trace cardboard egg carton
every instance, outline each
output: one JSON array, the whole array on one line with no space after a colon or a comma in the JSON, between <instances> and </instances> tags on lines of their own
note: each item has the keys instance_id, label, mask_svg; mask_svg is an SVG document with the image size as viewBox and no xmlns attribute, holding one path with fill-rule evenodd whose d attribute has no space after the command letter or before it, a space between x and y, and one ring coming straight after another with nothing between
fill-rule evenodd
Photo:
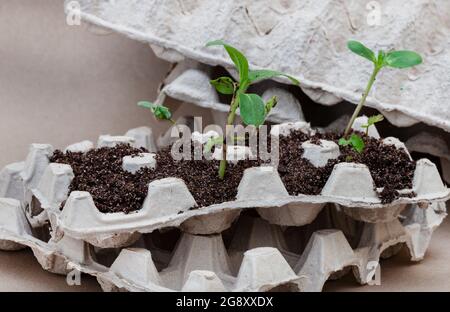
<instances>
[{"instance_id":1,"label":"cardboard egg carton","mask_svg":"<svg viewBox=\"0 0 450 312\"><path fill-rule=\"evenodd\" d=\"M444 180L450 184L450 146L444 136L438 135L433 134L428 132L421 132L416 135L409 138L405 143L408 148L411 152L416 152L430 154L440 158L440 163Z\"/></svg>"},{"instance_id":2,"label":"cardboard egg carton","mask_svg":"<svg viewBox=\"0 0 450 312\"><path fill-rule=\"evenodd\" d=\"M87 258L85 246L84 242L71 239L70 237L66 236L57 242L52 237L51 232L51 228L46 229L47 233L32 228L27 219L23 203L15 199L9 198L0 198L0 250L9 251L21 250L28 247L32 250L35 257L42 267L44 269L53 273L60 274L66 274L71 270L69 266L70 260L82 263ZM98 271L102 267L92 264L91 269ZM85 268L85 272L89 273L90 269Z\"/></svg>"},{"instance_id":3,"label":"cardboard egg carton","mask_svg":"<svg viewBox=\"0 0 450 312\"><path fill-rule=\"evenodd\" d=\"M263 291L276 288L303 291L320 291L327 279L338 277L352 268L357 280L364 284L370 282L380 258L396 254L399 244L407 244L413 261L422 259L434 230L446 215L444 202L449 196L449 191L442 182L434 164L427 160L418 160L413 183L414 198L402 197L389 204L382 204L376 194L368 168L361 164L341 163L336 165L321 194L290 196L275 168L269 166L249 168L244 172L235 201L194 209L196 202L183 181L176 178L167 178L151 182L142 209L132 213L99 213L89 192L68 191L73 174L70 166L48 162L53 150L50 145L32 144L26 162L8 166L0 173L0 189L9 199L0 199L0 249L11 250L30 247L43 268L62 275L74 269L96 276L105 291L205 291ZM113 146L122 142L156 151L150 128L137 128L129 131L127 136L100 136L97 146ZM183 232L176 247L169 252L141 243L155 233L177 227ZM326 160L338 157L334 143L324 141L322 145L304 144L305 156L316 166L322 166ZM308 133L313 131L306 122L298 122L278 125L272 128L272 135L288 135L294 128ZM134 171L141 166L158 167L152 154L143 160L126 159L123 169ZM107 250L113 249L117 252L109 266L99 263L94 250ZM84 141L71 146L66 149L84 153L94 147L92 143ZM385 143L404 149L404 144L394 138L386 138ZM230 231L234 232L232 242L225 247L223 235ZM241 211L254 211L259 217L248 221ZM319 222L324 214L335 215L324 226ZM284 229L302 229L295 235L283 235ZM297 241L307 239L301 248L291 248ZM308 235L303 232L306 227Z\"/></svg>"},{"instance_id":4,"label":"cardboard egg carton","mask_svg":"<svg viewBox=\"0 0 450 312\"><path fill-rule=\"evenodd\" d=\"M442 85L442 79L450 70L449 43L442 38L449 28L446 12L450 9L450 3L443 1L437 11L434 0L415 0L379 1L383 7L383 27L374 28L372 23L366 23L367 9L362 5L349 5L342 9L342 3L331 0L302 2L296 1L287 3L280 1L248 1L243 6L241 1L221 2L214 5L205 0L188 0L182 5L172 1L138 1L132 6L125 0L77 0L81 10L68 5L65 11L71 16L79 14L83 20L149 44L157 56L172 63L180 63L190 59L204 65L225 67L236 74L232 61L222 48L205 47L208 41L222 38L248 56L251 69L270 69L287 73L299 79L303 90L316 102L325 105L333 105L344 100L357 105L361 97L361 81L367 80L367 69L346 50L342 35L351 33L353 38L363 38L366 46L378 48L394 47L399 42L408 42L415 51L428 51L431 44L437 52L429 54L421 66L405 73L387 72L384 79L377 80L377 89L390 92L380 92L367 98L367 105L379 111L393 124L400 127L407 127L421 122L450 131L450 111L445 101L450 96L449 89ZM317 33L318 25L311 26L311 21L324 20L331 16L335 23L323 33ZM410 24L421 25L416 40L410 42ZM289 83L287 79L280 77L277 81ZM393 81L402 86L393 88ZM316 56L327 54L318 61ZM167 31L167 25L171 25L171 31ZM199 93L194 88L191 93ZM399 11L403 15L398 19Z\"/></svg>"},{"instance_id":5,"label":"cardboard egg carton","mask_svg":"<svg viewBox=\"0 0 450 312\"><path fill-rule=\"evenodd\" d=\"M282 225L300 226L310 223L327 203L334 203L343 206L343 211L355 219L367 222L386 222L396 218L407 205L417 203L425 206L434 201L444 201L448 196L448 191L442 183L433 183L429 180L439 177L435 165L428 161L418 161L414 180L414 190L417 196L413 198L401 198L390 204L381 204L373 188L372 180L368 168L362 165L343 163L336 165L320 196L289 196L276 170L270 167L254 167L246 170L239 186L236 201L214 205L208 207L191 210L197 204L183 181L177 178L168 178L150 182L148 190L148 194L141 210L129 214L119 213L104 214L98 211L90 194L85 192L72 192L65 202L64 209L60 213L58 208L62 200L49 203L45 200L41 200L51 212L51 221L55 223L57 232L66 233L72 237L85 240L99 247L120 247L128 244L141 233L148 233L160 228L181 226L184 230L194 234L210 234L219 233L228 228L242 209L257 207L261 216L272 223ZM34 193L38 199L41 193L37 188ZM69 172L65 178L70 178Z\"/></svg>"},{"instance_id":6,"label":"cardboard egg carton","mask_svg":"<svg viewBox=\"0 0 450 312\"><path fill-rule=\"evenodd\" d=\"M286 226L301 226L311 223L327 203L338 204L346 214L357 220L368 222L387 222L396 219L408 205L418 204L424 207L432 203L445 201L449 196L449 190L442 182L436 166L428 160L422 159L417 162L412 190L399 190L400 194L414 191L415 197L401 197L388 204L382 204L378 197L368 168L364 164L348 163L340 163L335 166L320 195L289 195L276 169L270 166L253 167L245 170L237 192L236 200L200 208L182 179L168 177L149 183L147 196L140 210L129 214L119 213L101 213L95 206L94 201L89 193L76 191L69 193L69 186L73 176L70 166L59 164L50 164L48 159L52 147L42 145L32 145L23 172L35 172L26 182L26 199L27 215L33 227L38 227L48 220L55 226L56 239L65 233L74 238L86 241L101 248L114 248L126 246L138 239L140 235L165 227L180 227L186 232L203 235L220 233L229 228L242 210L256 207L261 217L271 223ZM306 141L303 145L304 156L317 166L323 166L328 160L339 157L339 147L333 142L324 141L319 146ZM294 128L309 133L314 132L305 121L274 126L271 131L272 135L288 135ZM150 153L147 157L140 157L137 163L130 159L124 159L124 167L130 167L133 172L141 167L158 167L155 160ZM133 143L135 139L127 136L101 136L97 146L112 146L119 143ZM405 148L403 143L394 138L386 138L384 143L394 145L398 148ZM374 135L379 135L375 130L368 131ZM64 209L60 210L60 206L64 201Z\"/></svg>"},{"instance_id":7,"label":"cardboard egg carton","mask_svg":"<svg viewBox=\"0 0 450 312\"><path fill-rule=\"evenodd\" d=\"M20 175L24 168L24 162L16 162L18 163L13 163L6 166L0 171L0 197L7 198L14 198L20 200L24 200L24 185L22 179Z\"/></svg>"},{"instance_id":8,"label":"cardboard egg carton","mask_svg":"<svg viewBox=\"0 0 450 312\"><path fill-rule=\"evenodd\" d=\"M47 242L36 234L28 223L21 203L13 199L0 199L0 250L17 250L28 246L32 249L36 258L45 270L59 274L67 274L74 269L96 277L104 291L266 291L270 290L311 291L320 291L328 279L338 277L350 269L361 284L369 283L372 279L381 257L393 254L392 248L404 244L408 247L412 260L417 261L423 257L432 233L446 215L441 204L434 204L424 210L412 204L402 217L389 222L373 223L355 222L334 205L328 205L315 222L305 227L286 227L275 225L255 216L242 215L232 228L222 234L208 235L196 235L180 232L178 240L174 247L161 251L155 243L155 233L147 234L129 247L113 250L109 264L103 263L97 254L111 249L99 249L84 241L65 235L59 240L54 240L54 233L50 226L51 236ZM362 233L357 240L352 239L352 227L358 227L357 231Z\"/></svg>"}]
</instances>

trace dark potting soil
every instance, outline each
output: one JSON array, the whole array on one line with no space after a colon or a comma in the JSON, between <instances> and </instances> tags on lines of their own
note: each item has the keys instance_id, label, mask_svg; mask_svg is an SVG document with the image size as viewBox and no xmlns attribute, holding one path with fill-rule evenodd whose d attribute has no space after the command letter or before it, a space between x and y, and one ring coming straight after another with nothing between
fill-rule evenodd
<instances>
[{"instance_id":1,"label":"dark potting soil","mask_svg":"<svg viewBox=\"0 0 450 312\"><path fill-rule=\"evenodd\" d=\"M194 161L185 160L177 161L172 159L170 147L158 152L156 159L157 163L157 170L144 168L133 174L122 170L122 157L129 155L134 155L147 151L143 149L137 149L123 144L112 148L101 148L89 151L87 154L56 151L52 157L50 162L63 163L71 165L75 176L70 186L70 191L86 191L91 194L98 209L102 212L132 212L141 208L147 194L148 184L155 180L170 177L174 177L183 179L198 205L202 207L221 202L235 200L237 189L245 169L260 165L262 162L249 160L239 161L236 165L228 164L225 181L219 180L218 175L219 161L198 160Z\"/></svg>"},{"instance_id":2,"label":"dark potting soil","mask_svg":"<svg viewBox=\"0 0 450 312\"><path fill-rule=\"evenodd\" d=\"M119 145L113 148L101 148L92 150L86 153L78 153L55 151L50 162L70 164L75 176L70 186L70 191L86 191L91 194L98 209L102 212L132 212L141 208L147 194L148 184L155 180L170 177L182 178L200 207L235 200L237 189L245 169L263 164L261 160L247 160L228 165L224 182L217 175L219 161L197 160L174 161L169 147L157 153L157 170L144 168L134 174L122 170L122 157L129 155L136 155L147 150L134 148L128 145ZM366 149L360 154L347 147L341 147L341 156L335 160L330 160L325 167L316 168L308 160L301 158L303 151L300 144L309 139L316 143L321 139L337 141L339 136L335 134L317 134L312 138L299 131L293 131L289 136L280 138L280 160L278 171L290 195L306 194L315 196L320 193L336 163L351 161L367 165L374 180L375 187L385 187L379 195L383 203L389 203L399 197L397 190L411 188L415 165L408 157L406 153L391 146L382 144L381 140L365 137Z\"/></svg>"},{"instance_id":3,"label":"dark potting soil","mask_svg":"<svg viewBox=\"0 0 450 312\"><path fill-rule=\"evenodd\" d=\"M319 195L332 171L335 164L342 162L352 162L364 164L369 168L372 177L374 181L374 187L384 187L383 191L378 194L383 203L387 203L391 202L399 197L398 190L404 189L412 187L412 181L415 169L415 162L410 160L406 152L397 148L392 145L384 145L381 140L366 136L361 135L365 143L365 148L362 153L358 153L348 146L346 147L340 146L341 156L337 159L328 161L326 166L319 168L314 167L307 159L302 158L303 150L300 145L310 138L312 142L319 143L321 139L338 142L340 135L330 133L324 134L317 134L311 138L300 131L294 131L288 136L280 138L280 162L278 168L279 173L290 195L306 194L315 195Z\"/></svg>"}]
</instances>

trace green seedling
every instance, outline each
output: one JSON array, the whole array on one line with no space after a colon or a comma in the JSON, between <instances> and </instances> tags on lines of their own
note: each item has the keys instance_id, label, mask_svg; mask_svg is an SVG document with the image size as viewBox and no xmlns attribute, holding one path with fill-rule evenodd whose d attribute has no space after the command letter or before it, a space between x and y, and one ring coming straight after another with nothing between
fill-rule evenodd
<instances>
[{"instance_id":1,"label":"green seedling","mask_svg":"<svg viewBox=\"0 0 450 312\"><path fill-rule=\"evenodd\" d=\"M367 124L360 126L365 129L365 132L366 136L368 135L369 127L376 124L376 123L380 122L384 120L384 116L380 114L376 115L375 115L368 118Z\"/></svg>"},{"instance_id":2,"label":"green seedling","mask_svg":"<svg viewBox=\"0 0 450 312\"><path fill-rule=\"evenodd\" d=\"M233 125L235 120L236 112L239 107L242 121L246 125L251 125L257 127L261 126L270 112L277 104L277 98L273 97L265 103L259 95L251 93L246 93L248 87L254 83L279 76L284 76L291 80L295 85L299 85L299 81L293 77L278 71L268 70L250 70L247 58L240 51L221 40L216 40L207 43L206 47L215 46L223 46L234 64L239 75L238 81L234 81L231 77L220 77L210 81L210 82L220 94L232 95L229 112L228 113L226 125ZM175 124L170 111L167 107L142 100L138 105L151 110L155 117L160 120L167 120ZM205 146L205 151L210 152L213 146L221 144L223 147L223 156L219 168L219 178L223 180L227 164L226 157L226 145L223 138L211 138Z\"/></svg>"},{"instance_id":3,"label":"green seedling","mask_svg":"<svg viewBox=\"0 0 450 312\"><path fill-rule=\"evenodd\" d=\"M263 124L267 116L270 112L272 108L276 106L277 102L276 97L271 98L266 104L259 95L251 93L246 93L249 86L257 82L279 76L284 76L291 80L295 85L299 85L299 81L293 77L277 71L269 70L250 70L248 61L242 52L220 40L216 40L207 43L206 47L217 46L223 46L234 64L239 75L238 81L235 81L229 77L221 77L210 82L216 89L220 93L232 96L226 125L233 125L235 120L236 111L239 107L241 118L244 124L258 127ZM226 157L226 145L222 141L223 147L223 156L219 168L219 178L223 180L227 164Z\"/></svg>"},{"instance_id":4,"label":"green seedling","mask_svg":"<svg viewBox=\"0 0 450 312\"><path fill-rule=\"evenodd\" d=\"M173 124L177 124L176 123L172 118L172 114L169 108L165 107L166 106L156 104L146 101L140 101L139 103L138 101L138 106L148 109L152 112L156 119L161 120L165 120L169 121Z\"/></svg>"},{"instance_id":5,"label":"green seedling","mask_svg":"<svg viewBox=\"0 0 450 312\"><path fill-rule=\"evenodd\" d=\"M365 144L362 138L359 135L352 133L349 139L343 138L340 139L338 143L342 146L350 146L356 151L359 153L360 153L364 150L365 146Z\"/></svg>"},{"instance_id":6,"label":"green seedling","mask_svg":"<svg viewBox=\"0 0 450 312\"><path fill-rule=\"evenodd\" d=\"M416 52L405 50L393 51L387 52L380 50L377 55L371 50L358 41L349 40L347 45L350 50L356 54L372 62L374 66L373 71L371 75L361 99L354 112L344 132L342 143L348 142L347 138L355 120L358 116L376 79L376 77L380 70L385 67L399 68L399 69L412 67L422 63L422 57ZM368 125L366 129L366 134L369 126L377 122L381 121L379 117L373 116L371 120L372 124ZM356 149L353 144L351 145Z\"/></svg>"}]
</instances>

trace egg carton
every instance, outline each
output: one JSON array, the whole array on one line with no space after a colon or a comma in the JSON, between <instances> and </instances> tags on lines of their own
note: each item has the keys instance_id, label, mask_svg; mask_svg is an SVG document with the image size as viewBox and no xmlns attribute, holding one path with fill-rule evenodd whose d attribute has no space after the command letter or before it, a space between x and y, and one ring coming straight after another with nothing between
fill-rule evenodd
<instances>
[{"instance_id":1,"label":"egg carton","mask_svg":"<svg viewBox=\"0 0 450 312\"><path fill-rule=\"evenodd\" d=\"M414 197L401 197L388 204L382 204L373 186L373 180L367 167L363 164L349 163L340 163L335 166L320 195L289 195L276 169L270 166L253 167L245 170L237 192L236 200L217 204L206 207L197 207L197 203L184 182L177 178L168 178L152 181L148 187L148 193L141 210L130 213L101 213L96 207L91 195L86 192L74 191L69 194L69 186L74 174L69 165L50 163L49 158L53 150L50 145L40 144L33 144L20 174L23 180L26 214L32 227L37 228L50 221L54 227L56 241L65 234L73 238L86 241L100 248L115 248L127 246L139 239L141 235L164 227L180 227L186 232L197 235L205 235L221 233L228 228L244 209L256 208L261 217L273 224L288 226L302 226L312 222L327 203L338 204L346 214L357 220L372 223L393 221L409 205L417 204L426 208L430 203L443 202L450 196L449 190L443 183L436 167L431 161L424 159L418 160L414 175L412 190L398 190L402 194L415 193ZM339 157L339 148L335 143L322 140L321 145L304 142L304 156L317 166L323 166L328 160ZM132 136L100 136L97 146L113 146L119 143L127 143L137 146L147 147L149 142L153 142L151 130L146 128L131 130ZM279 124L271 128L271 135L287 135L295 128L307 133L315 132L304 122ZM125 159L124 169L132 167L134 171L143 166L159 167L151 153L145 158L140 157ZM404 144L395 138L385 138L384 142L406 150ZM355 124L356 129L368 117L360 117ZM369 134L377 136L376 129L369 129ZM92 148L92 144L86 144L86 150ZM64 209L59 210L63 203ZM137 136L141 139L138 144Z\"/></svg>"},{"instance_id":2,"label":"egg carton","mask_svg":"<svg viewBox=\"0 0 450 312\"><path fill-rule=\"evenodd\" d=\"M407 140L405 144L411 152L417 152L421 153L430 154L434 156L439 157L443 178L446 182L450 183L450 149L446 139L442 136L433 134L428 132L421 132L416 135L411 137Z\"/></svg>"},{"instance_id":3,"label":"egg carton","mask_svg":"<svg viewBox=\"0 0 450 312\"><path fill-rule=\"evenodd\" d=\"M207 236L199 236L188 234L182 235L166 268L158 272L150 250L143 248L122 248L109 267L97 262L93 247L85 242L71 238L67 234L59 241L54 241L52 236L48 242L35 237L33 230L28 223L21 203L17 200L2 198L0 202L0 250L16 250L27 247L32 249L36 258L45 270L59 274L67 274L73 270L96 276L99 282L105 291L117 290L138 291L171 291L175 290L192 291L224 291L228 290L245 291L262 291L272 289L282 285L287 285L299 290L301 278L297 276L279 251L275 248L266 247L256 248L247 251L237 277L231 272L231 263L220 234ZM267 275L268 271L272 271L272 275Z\"/></svg>"},{"instance_id":4,"label":"egg carton","mask_svg":"<svg viewBox=\"0 0 450 312\"><path fill-rule=\"evenodd\" d=\"M43 228L39 229L33 229L30 225L25 214L23 203L15 199L9 198L0 198L0 250L9 251L14 251L23 249L28 247L32 250L35 257L44 270L58 274L66 274L70 272L69 266L70 261L84 262L85 257L85 242L73 240L66 236L57 242L53 239L48 228L46 233ZM97 272L101 266L97 267L94 265L90 266ZM88 268L84 268L86 273L93 273Z\"/></svg>"},{"instance_id":5,"label":"egg carton","mask_svg":"<svg viewBox=\"0 0 450 312\"><path fill-rule=\"evenodd\" d=\"M212 4L205 0L187 1L181 5L176 1L140 1L131 6L127 0L106 1L78 0L79 8L75 13L70 6L66 7L67 15L81 15L83 21L97 25L149 44L157 56L175 64L188 59L213 66L219 65L231 69L234 65L222 48L204 47L209 40L222 39L238 48L247 55L252 69L268 68L288 73L298 78L305 93L321 104L332 105L343 100L357 104L363 91L361 82L368 78L370 67L365 60L355 58L345 47L345 39L354 38L377 50L401 49L407 46L426 56L427 61L416 68L406 71L387 71L376 85L376 92L367 98L367 105L378 110L394 125L404 127L422 122L448 131L450 127L450 111L444 100L449 97L448 85L439 77L445 77L450 68L449 43L445 40L448 18L445 14L450 8L450 3L427 0L400 0L396 1L378 0L379 4L383 9L383 27L374 28L372 23L367 23L367 9L365 3L357 2L343 4L332 0L303 2L299 1L229 1ZM408 31L412 23L418 26L416 35ZM288 83L288 79L280 78L279 81ZM323 56L318 63L317 55ZM406 5L409 10L402 10Z\"/></svg>"},{"instance_id":6,"label":"egg carton","mask_svg":"<svg viewBox=\"0 0 450 312\"><path fill-rule=\"evenodd\" d=\"M446 214L442 204L433 204L424 209L414 205L409 206L400 218L389 222L371 223L357 222L345 215L337 205L328 205L315 222L305 227L287 227L271 224L259 217L242 215L231 229L222 234L204 235L181 233L175 247L162 249L155 244L155 233L144 235L130 247L115 249L99 249L84 241L72 238L67 234L55 241L53 227L49 228L50 236L48 240L37 234L27 221L23 205L18 200L1 198L0 203L0 250L15 250L30 247L38 261L44 269L57 274L67 274L74 270L95 276L104 291L187 291L191 292L208 291L267 291L271 290L296 291L320 291L327 280L337 278L352 270L356 280L363 284L371 282L381 257L389 256L403 244L407 245L413 262L422 259L433 231L442 221ZM109 257L108 264L97 255L106 250Z\"/></svg>"},{"instance_id":7,"label":"egg carton","mask_svg":"<svg viewBox=\"0 0 450 312\"><path fill-rule=\"evenodd\" d=\"M434 165L425 159L418 162L414 178L415 198L400 198L389 205L383 205L376 196L368 169L358 164L337 164L321 195L317 196L289 196L276 170L270 167L259 167L247 169L240 184L236 201L191 210L195 201L182 180L171 178L150 182L148 195L142 210L126 215L122 213L105 214L99 213L89 193L75 191L69 194L68 187L74 175L69 165L51 164L48 160L54 149L49 145L33 144L25 162L7 166L0 174L2 196L16 198L2 200L1 207L0 245L2 249L11 250L30 247L45 270L63 274L74 268L97 277L104 290L155 291L166 290L266 290L279 287L283 289L319 291L327 279L339 276L347 267L352 267L358 280L362 283L370 282L373 265L378 263L378 258L395 254L400 243L408 245L412 260L417 261L423 258L432 233L446 215L443 201L449 197L449 191L443 184ZM212 260L206 256L202 258L207 265L192 266L181 262L189 258L189 251L207 243L205 239L214 241L212 255L220 255L222 235L239 217L242 210L255 211L261 219L252 225L238 225L238 229L252 229L248 235L236 234L238 238L248 237L246 244L232 243L223 259ZM142 247L142 240L151 233L178 226L184 233L174 255ZM114 146L120 143L156 150L156 145L150 129L144 127L131 130L124 136L100 136L97 146ZM304 252L290 252L280 238L279 232L287 227L301 228L313 226L314 231ZM324 141L321 148L313 144L304 146L305 156L318 166L337 156L334 143ZM313 131L306 122L296 122L272 127L272 135L288 135L294 128L308 133ZM110 267L98 264L92 249L115 249L119 256ZM340 215L326 227L336 230L323 230L315 225L318 215L330 211L329 206ZM273 259L283 274L274 274L267 281L267 269L257 269L260 258ZM139 157L139 164L130 159L124 162L124 170L135 170L141 166L157 166L152 156L145 162ZM93 148L94 143L85 141L69 146L66 150L85 152ZM126 263L134 261L148 264L136 266L147 270L137 273ZM386 138L385 143L405 148L396 138ZM162 262L167 268L156 273L153 267ZM227 263L231 271L224 270L218 263ZM298 234L292 240L303 240L305 235ZM355 124L356 130L366 117L362 117ZM363 229L355 229L354 224L364 224ZM377 136L376 129L370 129L369 134ZM270 242L265 238L269 231L270 227ZM352 232L353 240L345 240ZM348 181L359 181L354 186ZM336 244L342 247L333 250ZM145 276L145 282L139 276Z\"/></svg>"}]
</instances>

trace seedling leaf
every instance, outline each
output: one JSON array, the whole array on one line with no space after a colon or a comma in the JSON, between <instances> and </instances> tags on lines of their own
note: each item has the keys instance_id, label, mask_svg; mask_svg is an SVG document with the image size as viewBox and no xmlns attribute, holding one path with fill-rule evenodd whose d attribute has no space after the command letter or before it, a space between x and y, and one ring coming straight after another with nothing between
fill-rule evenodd
<instances>
[{"instance_id":1,"label":"seedling leaf","mask_svg":"<svg viewBox=\"0 0 450 312\"><path fill-rule=\"evenodd\" d=\"M351 144L354 149L359 153L361 153L364 149L365 145L363 140L359 135L353 134L352 134L350 138Z\"/></svg>"},{"instance_id":2,"label":"seedling leaf","mask_svg":"<svg viewBox=\"0 0 450 312\"><path fill-rule=\"evenodd\" d=\"M348 146L350 144L350 140L348 140L344 138L340 138L338 142L339 145L342 146Z\"/></svg>"},{"instance_id":3,"label":"seedling leaf","mask_svg":"<svg viewBox=\"0 0 450 312\"><path fill-rule=\"evenodd\" d=\"M140 101L142 102L138 102L138 106L145 108L152 110L151 111L157 119L162 120L171 120L172 115L169 109L170 108L164 107L166 106L156 104L146 101Z\"/></svg>"},{"instance_id":4,"label":"seedling leaf","mask_svg":"<svg viewBox=\"0 0 450 312\"><path fill-rule=\"evenodd\" d=\"M233 94L234 90L234 84L233 80L229 77L220 77L218 78L210 81L211 85L213 85L216 89L219 92L223 94Z\"/></svg>"},{"instance_id":5,"label":"seedling leaf","mask_svg":"<svg viewBox=\"0 0 450 312\"><path fill-rule=\"evenodd\" d=\"M376 115L375 115L368 118L367 124L361 126L362 128L366 128L367 129L371 126L375 124L384 120L384 116L380 114Z\"/></svg>"},{"instance_id":6,"label":"seedling leaf","mask_svg":"<svg viewBox=\"0 0 450 312\"><path fill-rule=\"evenodd\" d=\"M248 80L249 71L249 67L248 62L245 56L240 51L221 40L213 40L215 41L211 41L206 44L207 47L212 46L223 46L227 52L238 70L240 79L240 83L242 83Z\"/></svg>"},{"instance_id":7,"label":"seedling leaf","mask_svg":"<svg viewBox=\"0 0 450 312\"><path fill-rule=\"evenodd\" d=\"M251 83L254 83L263 80L273 78L278 76L282 76L286 77L292 81L295 85L299 85L299 81L295 78L291 76L278 71L268 70L263 69L265 70L252 70L249 72L249 76L248 78Z\"/></svg>"},{"instance_id":8,"label":"seedling leaf","mask_svg":"<svg viewBox=\"0 0 450 312\"><path fill-rule=\"evenodd\" d=\"M365 46L360 42L352 40L349 40L347 44L348 48L353 52L358 55L367 59L375 63L377 62L377 58L375 56L374 52Z\"/></svg>"},{"instance_id":9,"label":"seedling leaf","mask_svg":"<svg viewBox=\"0 0 450 312\"><path fill-rule=\"evenodd\" d=\"M243 121L246 125L253 125L258 128L262 123L263 124L266 116L265 105L262 99L259 95L255 94L247 94L239 93L240 113L241 117Z\"/></svg>"},{"instance_id":10,"label":"seedling leaf","mask_svg":"<svg viewBox=\"0 0 450 312\"><path fill-rule=\"evenodd\" d=\"M417 53L413 51L402 50L400 51L394 51L387 53L385 58L384 63L388 66L396 68L405 68L412 67L414 66L422 63L422 57Z\"/></svg>"},{"instance_id":11,"label":"seedling leaf","mask_svg":"<svg viewBox=\"0 0 450 312\"><path fill-rule=\"evenodd\" d=\"M342 146L346 146L350 145L353 149L359 153L360 153L364 150L365 146L365 144L363 140L360 136L356 134L352 134L349 139L341 138L338 142L338 144Z\"/></svg>"}]
</instances>

